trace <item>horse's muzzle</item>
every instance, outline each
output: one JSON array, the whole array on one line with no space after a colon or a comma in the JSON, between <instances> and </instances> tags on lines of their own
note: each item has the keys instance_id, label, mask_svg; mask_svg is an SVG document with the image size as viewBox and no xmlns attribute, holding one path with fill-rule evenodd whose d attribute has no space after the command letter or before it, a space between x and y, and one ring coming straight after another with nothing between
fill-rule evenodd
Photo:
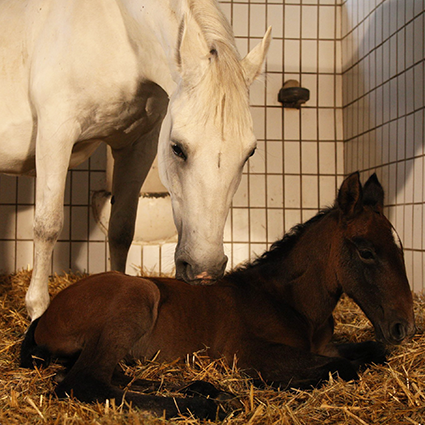
<instances>
[{"instance_id":1,"label":"horse's muzzle","mask_svg":"<svg viewBox=\"0 0 425 425\"><path fill-rule=\"evenodd\" d=\"M190 262L183 259L176 259L176 278L181 279L188 283L196 285L210 285L223 276L228 260L227 256L224 256L220 262L218 266L206 268L201 268L202 271L197 271L200 269L196 266L192 266Z\"/></svg>"}]
</instances>

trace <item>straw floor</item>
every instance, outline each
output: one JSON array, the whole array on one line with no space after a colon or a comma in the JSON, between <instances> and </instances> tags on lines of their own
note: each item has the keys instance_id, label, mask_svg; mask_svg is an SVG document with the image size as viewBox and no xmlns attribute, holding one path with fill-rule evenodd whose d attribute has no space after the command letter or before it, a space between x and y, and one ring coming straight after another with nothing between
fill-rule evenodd
<instances>
[{"instance_id":1,"label":"straw floor","mask_svg":"<svg viewBox=\"0 0 425 425\"><path fill-rule=\"evenodd\" d=\"M235 368L229 368L219 361L211 363L199 353L182 363L162 364L151 362L130 367L124 366L127 373L138 378L182 382L186 380L203 379L232 394L239 400L239 409L230 411L223 423L231 425L254 424L268 425L275 424L421 424L425 423L425 339L424 332L425 298L415 297L415 309L418 332L412 341L393 349L387 365L370 367L363 372L359 381L346 383L338 379L332 380L319 389L307 391L281 391L253 388L249 380ZM19 368L18 355L22 337L28 325L24 304L24 296L30 277L30 272L23 271L0 279L0 425L47 424L100 424L104 425L121 424L155 424L173 423L189 425L202 422L193 418L177 418L171 421L153 417L143 412L116 405L112 402L108 404L84 404L71 399L59 400L52 396L54 374L61 368L55 364L43 370L32 371ZM362 341L373 338L373 331L370 324L357 307L348 298L342 298L335 315L337 321L336 336L339 340ZM50 287L53 294L81 277L75 275L53 276ZM160 394L169 394L165 388Z\"/></svg>"}]
</instances>

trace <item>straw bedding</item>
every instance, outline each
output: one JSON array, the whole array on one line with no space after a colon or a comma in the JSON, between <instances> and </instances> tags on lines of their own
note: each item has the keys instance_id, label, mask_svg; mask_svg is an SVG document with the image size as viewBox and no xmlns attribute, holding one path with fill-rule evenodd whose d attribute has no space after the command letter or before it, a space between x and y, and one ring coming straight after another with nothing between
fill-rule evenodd
<instances>
[{"instance_id":1,"label":"straw bedding","mask_svg":"<svg viewBox=\"0 0 425 425\"><path fill-rule=\"evenodd\" d=\"M281 391L254 388L244 374L235 367L229 368L220 361L211 363L200 352L181 363L159 364L154 361L133 366L122 365L128 374L137 378L169 381L177 383L190 380L203 379L234 395L239 402L237 410L230 409L224 424L265 424L420 424L425 422L425 348L424 325L425 299L421 296L415 296L415 310L418 332L412 340L392 350L388 364L383 366L372 366L362 372L359 382L344 382L338 379L332 379L321 388L308 391ZM24 302L25 291L29 283L31 272L24 271L0 278L0 425L45 424L100 424L104 425L121 424L144 424L148 425L168 423L197 424L203 422L193 418L178 418L168 422L162 418L155 418L144 412L110 403L104 404L85 404L71 399L59 400L51 394L54 387L53 377L61 366L52 365L45 369L32 371L19 368L19 350L22 337L28 325ZM336 338L343 341L363 341L373 338L373 330L369 322L354 303L344 296L335 313L337 323ZM50 285L52 295L82 277L77 275L65 275L52 277ZM163 388L157 393L165 395L175 394Z\"/></svg>"}]
</instances>

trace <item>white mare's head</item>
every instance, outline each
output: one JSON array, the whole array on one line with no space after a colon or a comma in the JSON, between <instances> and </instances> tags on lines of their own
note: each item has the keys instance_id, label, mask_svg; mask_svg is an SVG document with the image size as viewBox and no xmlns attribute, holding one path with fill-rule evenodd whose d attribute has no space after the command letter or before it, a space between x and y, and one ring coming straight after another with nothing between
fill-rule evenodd
<instances>
[{"instance_id":1,"label":"white mare's head","mask_svg":"<svg viewBox=\"0 0 425 425\"><path fill-rule=\"evenodd\" d=\"M208 15L201 16L187 15L182 23L176 59L181 79L176 90L171 96L168 111L162 127L159 150L159 168L162 181L171 194L174 219L180 237L175 255L177 277L189 281L215 279L223 275L227 261L223 248L223 232L231 201L240 181L244 164L255 151L256 145L249 105L248 90L250 85L260 72L270 41L270 29L261 42L243 60L239 58L230 29L226 21L208 24ZM226 30L219 33L217 28Z\"/></svg>"}]
</instances>

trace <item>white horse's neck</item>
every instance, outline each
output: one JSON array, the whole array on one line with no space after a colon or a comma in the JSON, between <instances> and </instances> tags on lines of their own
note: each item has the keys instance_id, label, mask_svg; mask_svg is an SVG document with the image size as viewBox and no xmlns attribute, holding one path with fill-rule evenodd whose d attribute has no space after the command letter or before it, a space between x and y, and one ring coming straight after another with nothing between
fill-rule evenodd
<instances>
[{"instance_id":1,"label":"white horse's neck","mask_svg":"<svg viewBox=\"0 0 425 425\"><path fill-rule=\"evenodd\" d=\"M144 56L143 65L145 74L150 71L146 71L146 51L150 51L155 60L150 61L153 80L159 84L170 95L175 89L181 77L178 67L177 58L179 35L185 16L195 13L199 15L214 16L215 18L213 27L217 34L229 34L228 40L232 42L230 26L223 18L215 0L199 0L195 3L190 0L116 0L120 6L124 16L133 21L133 25L127 26L134 37L133 40L142 40ZM191 25L198 25L200 32L204 31L194 19ZM166 76L165 68L169 69Z\"/></svg>"},{"instance_id":2,"label":"white horse's neck","mask_svg":"<svg viewBox=\"0 0 425 425\"><path fill-rule=\"evenodd\" d=\"M114 0L120 8L124 19L126 22L126 28L135 52L139 55L143 78L154 81L159 85L170 95L175 89L178 76L175 59L174 60L179 24L179 18L170 7L170 0Z\"/></svg>"}]
</instances>

